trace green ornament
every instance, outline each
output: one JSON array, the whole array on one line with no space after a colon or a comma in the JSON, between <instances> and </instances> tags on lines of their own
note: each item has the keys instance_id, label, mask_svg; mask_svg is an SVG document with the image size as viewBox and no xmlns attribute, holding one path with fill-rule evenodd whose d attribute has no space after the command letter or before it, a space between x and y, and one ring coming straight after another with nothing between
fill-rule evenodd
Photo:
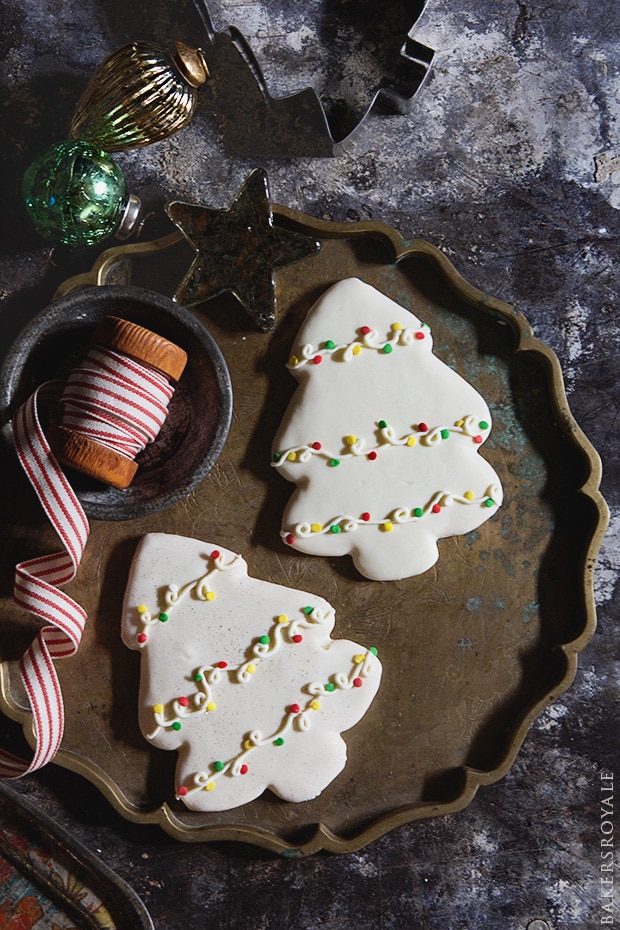
<instances>
[{"instance_id":1,"label":"green ornament","mask_svg":"<svg viewBox=\"0 0 620 930\"><path fill-rule=\"evenodd\" d=\"M36 230L43 238L70 246L80 247L94 244L118 230L119 238L128 235L138 215L139 200L129 195L122 172L109 155L92 144L80 141L64 141L40 153L24 174L23 193L27 209Z\"/></svg>"}]
</instances>

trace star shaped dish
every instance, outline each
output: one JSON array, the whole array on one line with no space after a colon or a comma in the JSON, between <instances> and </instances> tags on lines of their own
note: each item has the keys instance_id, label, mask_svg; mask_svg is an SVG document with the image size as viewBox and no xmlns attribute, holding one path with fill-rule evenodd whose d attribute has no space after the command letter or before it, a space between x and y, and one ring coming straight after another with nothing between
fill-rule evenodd
<instances>
[{"instance_id":1,"label":"star shaped dish","mask_svg":"<svg viewBox=\"0 0 620 930\"><path fill-rule=\"evenodd\" d=\"M167 204L166 212L195 250L196 256L188 272L175 292L174 300L187 306L194 306L228 290L235 295L262 332L270 332L275 328L276 308L274 268L294 262L318 251L321 244L305 235L274 226L266 174L262 169L255 169L250 174L228 209L216 209L177 201Z\"/></svg>"}]
</instances>

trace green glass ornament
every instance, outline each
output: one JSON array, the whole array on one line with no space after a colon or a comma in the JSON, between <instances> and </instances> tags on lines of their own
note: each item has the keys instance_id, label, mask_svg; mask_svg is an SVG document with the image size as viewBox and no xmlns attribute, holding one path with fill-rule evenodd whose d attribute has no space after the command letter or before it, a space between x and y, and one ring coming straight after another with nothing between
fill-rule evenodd
<instances>
[{"instance_id":1,"label":"green glass ornament","mask_svg":"<svg viewBox=\"0 0 620 930\"><path fill-rule=\"evenodd\" d=\"M108 154L90 143L70 140L61 142L42 152L27 169L23 181L23 193L27 209L37 232L45 239L75 247L92 245L116 231L118 238L126 238L138 219L139 201L129 193L121 170Z\"/></svg>"}]
</instances>

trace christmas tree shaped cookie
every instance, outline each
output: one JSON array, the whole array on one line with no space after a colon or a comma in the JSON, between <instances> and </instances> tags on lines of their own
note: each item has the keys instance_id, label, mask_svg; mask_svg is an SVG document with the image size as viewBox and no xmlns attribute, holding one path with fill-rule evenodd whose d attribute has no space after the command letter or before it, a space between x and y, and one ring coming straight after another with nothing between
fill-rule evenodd
<instances>
[{"instance_id":1,"label":"christmas tree shaped cookie","mask_svg":"<svg viewBox=\"0 0 620 930\"><path fill-rule=\"evenodd\" d=\"M471 385L433 354L430 327L379 291L357 279L345 279L332 286L311 309L297 339L287 367L300 382L273 443L272 466L297 486L284 514L281 536L288 545L306 553L324 556L351 555L358 570L369 579L392 580L423 573L438 560L437 539L470 532L494 514L503 499L498 476L479 452L492 427L487 403Z\"/></svg>"},{"instance_id":2,"label":"christmas tree shaped cookie","mask_svg":"<svg viewBox=\"0 0 620 930\"><path fill-rule=\"evenodd\" d=\"M314 798L341 772L346 762L346 743L340 734L360 722L377 692L382 670L375 647L366 648L348 640L331 640L335 611L323 598L250 577L242 556L191 538L157 533L144 536L134 557L124 601L122 633L126 646L142 651L139 718L142 732L153 746L179 752L175 793L191 810L221 811L250 802L269 788L285 800L298 802Z\"/></svg>"}]
</instances>

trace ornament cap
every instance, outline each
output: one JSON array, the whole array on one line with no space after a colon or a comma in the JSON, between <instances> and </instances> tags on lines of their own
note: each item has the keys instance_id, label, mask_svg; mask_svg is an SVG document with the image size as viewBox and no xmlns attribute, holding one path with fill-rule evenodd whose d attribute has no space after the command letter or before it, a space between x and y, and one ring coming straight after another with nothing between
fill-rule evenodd
<instances>
[{"instance_id":1,"label":"ornament cap","mask_svg":"<svg viewBox=\"0 0 620 930\"><path fill-rule=\"evenodd\" d=\"M128 239L134 232L141 217L142 207L140 199L133 194L129 194L125 206L124 210L117 229L115 233L115 237L120 240Z\"/></svg>"},{"instance_id":2,"label":"ornament cap","mask_svg":"<svg viewBox=\"0 0 620 930\"><path fill-rule=\"evenodd\" d=\"M175 40L171 53L172 58L183 78L190 86L196 88L204 84L210 76L208 68L201 49L197 49L180 40Z\"/></svg>"}]
</instances>

